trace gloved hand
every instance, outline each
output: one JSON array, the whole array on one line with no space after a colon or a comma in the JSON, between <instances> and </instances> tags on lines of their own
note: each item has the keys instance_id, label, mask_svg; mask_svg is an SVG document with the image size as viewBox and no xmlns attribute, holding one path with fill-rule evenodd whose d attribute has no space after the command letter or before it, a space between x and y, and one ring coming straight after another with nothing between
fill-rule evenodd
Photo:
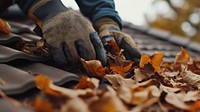
<instances>
[{"instance_id":1,"label":"gloved hand","mask_svg":"<svg viewBox=\"0 0 200 112\"><path fill-rule=\"evenodd\" d=\"M60 0L40 0L32 6L29 10L29 17L33 19L37 24L41 30L44 38L51 48L51 52L56 62L63 65L75 64L79 62L79 56L87 60L96 59L100 60L103 64L105 64L107 60L106 59L106 54L104 48L98 35L92 26L92 24L81 15L71 9L66 8L61 2Z\"/></svg>"},{"instance_id":2,"label":"gloved hand","mask_svg":"<svg viewBox=\"0 0 200 112\"><path fill-rule=\"evenodd\" d=\"M112 19L104 17L105 18L101 18L94 23L94 27L96 28L99 33L99 35L101 38L103 40L107 38L113 37L115 41L121 49L124 49L123 53L126 58L126 59L131 60L132 60L136 63L138 63L140 59L141 55L141 51L140 50L137 46L135 42L131 36L122 32L119 27L117 23Z\"/></svg>"}]
</instances>

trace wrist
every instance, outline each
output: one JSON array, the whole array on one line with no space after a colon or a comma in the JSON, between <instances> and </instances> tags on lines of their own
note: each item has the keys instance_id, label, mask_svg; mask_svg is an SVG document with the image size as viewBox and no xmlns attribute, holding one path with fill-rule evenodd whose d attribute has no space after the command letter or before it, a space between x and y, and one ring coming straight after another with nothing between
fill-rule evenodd
<instances>
[{"instance_id":1,"label":"wrist","mask_svg":"<svg viewBox=\"0 0 200 112\"><path fill-rule=\"evenodd\" d=\"M114 30L120 30L120 28L119 24L112 19L107 17L102 17L104 18L101 18L95 21L93 25L96 31L97 30L99 32L100 32L105 29L110 29L110 28Z\"/></svg>"},{"instance_id":2,"label":"wrist","mask_svg":"<svg viewBox=\"0 0 200 112\"><path fill-rule=\"evenodd\" d=\"M105 30L111 30L116 31L120 31L120 28L118 26L111 24L104 24L100 26L98 31L101 32Z\"/></svg>"}]
</instances>

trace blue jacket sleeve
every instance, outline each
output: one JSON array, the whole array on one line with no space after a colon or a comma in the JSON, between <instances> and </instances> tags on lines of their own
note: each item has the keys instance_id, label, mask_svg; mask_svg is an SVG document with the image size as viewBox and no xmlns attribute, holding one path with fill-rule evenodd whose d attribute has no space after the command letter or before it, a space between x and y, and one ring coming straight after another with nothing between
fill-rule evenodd
<instances>
[{"instance_id":1,"label":"blue jacket sleeve","mask_svg":"<svg viewBox=\"0 0 200 112\"><path fill-rule=\"evenodd\" d=\"M24 13L27 14L30 7L34 4L40 0L15 0L16 2Z\"/></svg>"},{"instance_id":2,"label":"blue jacket sleeve","mask_svg":"<svg viewBox=\"0 0 200 112\"><path fill-rule=\"evenodd\" d=\"M121 28L122 24L121 18L120 18L118 13L115 9L115 4L113 0L75 0L79 7L82 14L90 19L93 23L98 19L102 18L103 17L107 17L111 18L116 22L118 23Z\"/></svg>"}]
</instances>

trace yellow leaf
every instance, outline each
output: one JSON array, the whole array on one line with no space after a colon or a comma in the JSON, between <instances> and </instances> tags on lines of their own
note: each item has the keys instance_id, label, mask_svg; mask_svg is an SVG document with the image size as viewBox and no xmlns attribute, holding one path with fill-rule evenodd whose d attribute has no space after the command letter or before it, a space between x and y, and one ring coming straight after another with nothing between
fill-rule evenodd
<instances>
[{"instance_id":1,"label":"yellow leaf","mask_svg":"<svg viewBox=\"0 0 200 112\"><path fill-rule=\"evenodd\" d=\"M160 66L163 61L163 59L164 53L160 52L162 53L157 53L150 57L147 55L142 55L142 57L141 57L139 65L140 65L140 68L145 68L145 64L146 65L149 63L153 66L154 70L154 72L156 72L160 70Z\"/></svg>"},{"instance_id":2,"label":"yellow leaf","mask_svg":"<svg viewBox=\"0 0 200 112\"><path fill-rule=\"evenodd\" d=\"M141 59L140 60L139 66L142 68L144 68L146 64L147 64L151 61L149 56L147 55L142 55Z\"/></svg>"},{"instance_id":3,"label":"yellow leaf","mask_svg":"<svg viewBox=\"0 0 200 112\"><path fill-rule=\"evenodd\" d=\"M163 59L164 53L158 53L154 54L151 58L151 62L150 62L154 68L156 73L158 71L160 70L160 66L163 61Z\"/></svg>"}]
</instances>

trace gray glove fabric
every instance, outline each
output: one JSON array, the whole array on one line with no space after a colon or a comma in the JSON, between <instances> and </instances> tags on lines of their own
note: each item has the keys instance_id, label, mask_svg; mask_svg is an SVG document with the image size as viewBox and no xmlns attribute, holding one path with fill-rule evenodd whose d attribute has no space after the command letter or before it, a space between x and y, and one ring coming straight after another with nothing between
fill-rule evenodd
<instances>
[{"instance_id":1,"label":"gray glove fabric","mask_svg":"<svg viewBox=\"0 0 200 112\"><path fill-rule=\"evenodd\" d=\"M81 57L87 60L95 59L99 59L103 64L106 64L106 54L104 48L98 35L92 26L92 24L78 13L70 9L68 10L60 13L44 22L42 29L43 37L50 46L52 48L51 52L54 58L59 64L63 64L67 65L71 64L75 64L79 62L79 57Z\"/></svg>"}]
</instances>

